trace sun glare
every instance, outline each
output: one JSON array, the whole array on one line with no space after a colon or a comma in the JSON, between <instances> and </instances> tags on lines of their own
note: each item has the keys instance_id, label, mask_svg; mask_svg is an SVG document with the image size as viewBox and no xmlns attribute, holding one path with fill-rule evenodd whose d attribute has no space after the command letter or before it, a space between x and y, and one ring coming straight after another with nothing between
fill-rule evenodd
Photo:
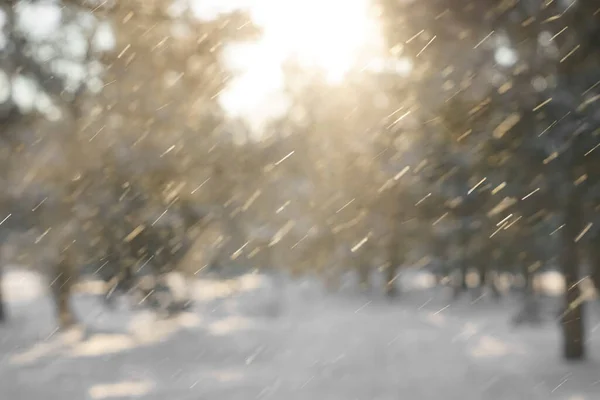
<instances>
[{"instance_id":1,"label":"sun glare","mask_svg":"<svg viewBox=\"0 0 600 400\"><path fill-rule=\"evenodd\" d=\"M223 0L197 0L202 6L196 8L195 12L206 17L237 8L248 12L254 22L262 31L262 35L256 42L229 44L224 52L224 62L236 75L220 97L221 105L230 115L243 118L256 130L263 122L280 115L288 108L283 91L284 80L283 65L291 60L304 70L321 72L329 84L342 84L349 71L363 69L376 57L382 57L384 46L379 24L371 6L370 0L245 0Z\"/></svg>"},{"instance_id":2,"label":"sun glare","mask_svg":"<svg viewBox=\"0 0 600 400\"><path fill-rule=\"evenodd\" d=\"M330 83L339 83L353 66L365 62L368 55L381 46L381 36L378 30L379 26L370 9L368 0L287 0L258 1L251 11L251 15L256 24L264 28L264 35L260 43L270 52L278 55L281 61L292 58L304 67L321 69Z\"/></svg>"}]
</instances>

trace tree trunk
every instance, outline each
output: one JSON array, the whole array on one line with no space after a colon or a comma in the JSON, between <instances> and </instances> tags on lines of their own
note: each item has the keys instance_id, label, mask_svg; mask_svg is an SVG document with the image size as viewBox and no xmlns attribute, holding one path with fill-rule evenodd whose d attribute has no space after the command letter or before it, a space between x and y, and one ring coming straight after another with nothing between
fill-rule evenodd
<instances>
[{"instance_id":1,"label":"tree trunk","mask_svg":"<svg viewBox=\"0 0 600 400\"><path fill-rule=\"evenodd\" d=\"M6 321L6 314L4 294L3 285L3 265L0 265L0 323ZM0 263L4 263L6 257L4 253L5 249L3 245L6 238L2 232L0 232ZM2 207L5 207L5 204L1 204Z\"/></svg>"},{"instance_id":2,"label":"tree trunk","mask_svg":"<svg viewBox=\"0 0 600 400\"><path fill-rule=\"evenodd\" d=\"M397 230L395 228L390 239L388 252L389 256L389 262L387 267L385 276L386 282L385 292L388 297L392 298L398 296L398 289L396 280L398 276L398 269L400 261L399 258L399 240ZM393 223L399 223L396 219Z\"/></svg>"},{"instance_id":3,"label":"tree trunk","mask_svg":"<svg viewBox=\"0 0 600 400\"><path fill-rule=\"evenodd\" d=\"M460 252L460 256L459 261L460 264L459 269L459 282L454 282L454 297L457 298L463 293L468 292L468 284L467 280L469 268L468 234L466 230L468 229L468 225L463 221L459 233L459 239L458 248Z\"/></svg>"},{"instance_id":4,"label":"tree trunk","mask_svg":"<svg viewBox=\"0 0 600 400\"><path fill-rule=\"evenodd\" d=\"M596 291L600 294L600 234L599 234L592 238L589 247L590 274L591 280L595 287Z\"/></svg>"},{"instance_id":5,"label":"tree trunk","mask_svg":"<svg viewBox=\"0 0 600 400\"><path fill-rule=\"evenodd\" d=\"M328 291L334 293L340 290L341 284L341 280L338 272L332 268L332 270L327 273L326 272L325 281L325 286Z\"/></svg>"},{"instance_id":6,"label":"tree trunk","mask_svg":"<svg viewBox=\"0 0 600 400\"><path fill-rule=\"evenodd\" d=\"M490 270L487 277L489 282L488 283L494 300L499 301L502 295L498 286L501 268L501 256L502 252L496 249L493 252L491 259Z\"/></svg>"},{"instance_id":7,"label":"tree trunk","mask_svg":"<svg viewBox=\"0 0 600 400\"><path fill-rule=\"evenodd\" d=\"M460 270L460 289L464 294L468 289L468 284L467 280L469 269L469 256L468 241L464 226L460 234L460 244L461 256L460 263L461 261Z\"/></svg>"},{"instance_id":8,"label":"tree trunk","mask_svg":"<svg viewBox=\"0 0 600 400\"><path fill-rule=\"evenodd\" d=\"M359 283L361 290L368 290L370 287L369 273L369 269L368 265L365 259L364 261L361 256L358 261L359 263L358 267Z\"/></svg>"},{"instance_id":9,"label":"tree trunk","mask_svg":"<svg viewBox=\"0 0 600 400\"><path fill-rule=\"evenodd\" d=\"M540 300L536 294L534 288L534 273L529 269L531 257L527 252L521 252L518 256L518 260L523 278L523 285L521 288L522 303L519 311L512 320L515 325L525 324L538 325L543 322Z\"/></svg>"},{"instance_id":10,"label":"tree trunk","mask_svg":"<svg viewBox=\"0 0 600 400\"><path fill-rule=\"evenodd\" d=\"M336 237L326 225L323 230L324 232L317 245L316 258L317 272L321 279L323 279L326 289L331 292L335 292L338 291L341 285L340 279L339 262L336 252Z\"/></svg>"},{"instance_id":11,"label":"tree trunk","mask_svg":"<svg viewBox=\"0 0 600 400\"><path fill-rule=\"evenodd\" d=\"M498 274L499 273L495 272L489 276L489 284L492 296L492 298L496 301L500 301L502 297L502 294L498 286Z\"/></svg>"},{"instance_id":12,"label":"tree trunk","mask_svg":"<svg viewBox=\"0 0 600 400\"><path fill-rule=\"evenodd\" d=\"M436 286L440 286L444 283L445 279L448 275L448 269L449 269L447 264L449 260L446 247L444 241L439 237L434 237L433 241L432 252L433 255L436 259L439 264L434 267L435 276L436 280Z\"/></svg>"},{"instance_id":13,"label":"tree trunk","mask_svg":"<svg viewBox=\"0 0 600 400\"><path fill-rule=\"evenodd\" d=\"M474 293L475 301L485 295L485 289L487 285L489 280L488 271L488 266L486 265L486 261L481 257L477 257L477 271L479 279L477 291Z\"/></svg>"},{"instance_id":14,"label":"tree trunk","mask_svg":"<svg viewBox=\"0 0 600 400\"><path fill-rule=\"evenodd\" d=\"M460 282L460 291L464 293L464 292L468 291L468 283L467 281L469 269L467 263L464 259L461 265Z\"/></svg>"},{"instance_id":15,"label":"tree trunk","mask_svg":"<svg viewBox=\"0 0 600 400\"><path fill-rule=\"evenodd\" d=\"M5 305L4 303L3 288L2 269L0 266L0 323L4 322L6 319Z\"/></svg>"},{"instance_id":16,"label":"tree trunk","mask_svg":"<svg viewBox=\"0 0 600 400\"><path fill-rule=\"evenodd\" d=\"M61 258L55 266L56 276L53 281L52 288L56 310L56 315L58 320L59 328L63 330L67 329L75 324L75 317L70 304L70 296L72 287L76 278L76 267L69 255L71 251L70 249L65 251Z\"/></svg>"},{"instance_id":17,"label":"tree trunk","mask_svg":"<svg viewBox=\"0 0 600 400\"><path fill-rule=\"evenodd\" d=\"M488 268L484 261L480 259L477 267L479 278L479 285L480 287L484 287L487 283L489 279L488 278Z\"/></svg>"},{"instance_id":18,"label":"tree trunk","mask_svg":"<svg viewBox=\"0 0 600 400\"><path fill-rule=\"evenodd\" d=\"M396 283L397 271L397 265L398 264L391 260L386 270L386 285L385 292L388 297L392 298L397 296L398 292Z\"/></svg>"},{"instance_id":19,"label":"tree trunk","mask_svg":"<svg viewBox=\"0 0 600 400\"><path fill-rule=\"evenodd\" d=\"M403 251L400 235L400 219L401 215L398 209L396 209L392 217L392 228L390 233L387 252L388 252L389 262L385 276L386 280L385 293L388 297L392 298L398 296L398 286L396 281L398 277L398 270L400 262L400 251Z\"/></svg>"},{"instance_id":20,"label":"tree trunk","mask_svg":"<svg viewBox=\"0 0 600 400\"><path fill-rule=\"evenodd\" d=\"M573 188L569 196L564 212L564 226L562 230L562 244L560 262L566 285L565 304L565 310L562 316L563 342L563 357L568 360L578 360L585 358L583 302L581 298L581 291L578 284L579 278L579 257L575 240L581 229L583 217L581 209L582 205L581 196L578 188Z\"/></svg>"},{"instance_id":21,"label":"tree trunk","mask_svg":"<svg viewBox=\"0 0 600 400\"><path fill-rule=\"evenodd\" d=\"M523 293L527 296L532 295L534 291L533 284L533 274L529 271L529 267L527 262L527 258L522 260L522 265L521 267L524 280L523 291Z\"/></svg>"}]
</instances>

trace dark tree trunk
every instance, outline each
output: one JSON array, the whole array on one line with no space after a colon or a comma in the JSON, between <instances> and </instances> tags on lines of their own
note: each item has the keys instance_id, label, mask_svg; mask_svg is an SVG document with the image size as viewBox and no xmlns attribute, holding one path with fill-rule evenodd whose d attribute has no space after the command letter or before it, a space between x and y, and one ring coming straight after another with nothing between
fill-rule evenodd
<instances>
[{"instance_id":1,"label":"dark tree trunk","mask_svg":"<svg viewBox=\"0 0 600 400\"><path fill-rule=\"evenodd\" d=\"M449 268L448 265L449 259L446 244L442 238L438 237L434 237L433 241L432 252L438 263L442 263L435 266L435 270L436 285L441 286L444 282L448 276L448 272Z\"/></svg>"},{"instance_id":2,"label":"dark tree trunk","mask_svg":"<svg viewBox=\"0 0 600 400\"><path fill-rule=\"evenodd\" d=\"M577 245L575 240L581 229L583 220L581 195L578 188L574 188L570 194L564 211L565 215L564 226L562 230L562 244L560 260L561 268L565 279L566 289L564 311L561 322L563 331L563 357L568 360L579 360L585 357L583 305L579 283L579 261Z\"/></svg>"},{"instance_id":3,"label":"dark tree trunk","mask_svg":"<svg viewBox=\"0 0 600 400\"><path fill-rule=\"evenodd\" d=\"M514 317L512 322L516 325L527 324L538 325L543 322L540 300L534 290L534 273L529 269L531 257L525 251L518 255L518 260L520 264L521 273L523 277L523 286L521 287L522 303L519 312Z\"/></svg>"},{"instance_id":4,"label":"dark tree trunk","mask_svg":"<svg viewBox=\"0 0 600 400\"><path fill-rule=\"evenodd\" d=\"M328 291L332 292L336 292L340 290L341 285L341 281L339 271L338 273L337 268L333 268L328 272L326 274L325 281L325 285Z\"/></svg>"},{"instance_id":5,"label":"dark tree trunk","mask_svg":"<svg viewBox=\"0 0 600 400\"><path fill-rule=\"evenodd\" d=\"M340 265L338 260L334 257L325 257L322 265L325 282L325 285L328 291L332 292L336 292L340 290L341 285L342 281L342 269Z\"/></svg>"},{"instance_id":6,"label":"dark tree trunk","mask_svg":"<svg viewBox=\"0 0 600 400\"><path fill-rule=\"evenodd\" d=\"M319 275L324 282L326 289L331 292L335 292L338 291L341 285L339 273L338 259L334 254L336 250L336 240L335 236L328 227L325 227L324 234L320 240L319 247L317 251L317 257L316 261Z\"/></svg>"},{"instance_id":7,"label":"dark tree trunk","mask_svg":"<svg viewBox=\"0 0 600 400\"><path fill-rule=\"evenodd\" d=\"M398 296L398 285L397 280L398 274L398 270L400 262L399 251L400 253L399 243L399 239L397 229L394 229L391 236L388 250L389 258L389 263L386 269L385 279L386 279L385 293L388 297L392 298ZM397 218L394 223L399 224Z\"/></svg>"},{"instance_id":8,"label":"dark tree trunk","mask_svg":"<svg viewBox=\"0 0 600 400\"><path fill-rule=\"evenodd\" d=\"M64 254L63 259L60 260L56 266L56 276L52 284L52 288L58 321L60 329L67 329L74 325L76 321L70 305L70 299L71 289L74 283L76 277L75 272L75 266L70 258L65 254ZM66 250L65 253L71 252L70 250Z\"/></svg>"},{"instance_id":9,"label":"dark tree trunk","mask_svg":"<svg viewBox=\"0 0 600 400\"><path fill-rule=\"evenodd\" d=\"M396 297L398 294L398 284L397 280L398 276L398 271L401 261L400 253L403 249L400 234L400 214L397 209L393 215L392 222L393 225L390 233L387 252L388 252L389 261L385 276L386 281L385 294L390 298Z\"/></svg>"},{"instance_id":10,"label":"dark tree trunk","mask_svg":"<svg viewBox=\"0 0 600 400\"><path fill-rule=\"evenodd\" d=\"M3 267L4 266L0 265L0 323L5 322L7 317L6 312L4 295L3 282ZM3 251L2 244L5 238L1 231L0 233L0 262L3 262L5 257Z\"/></svg>"},{"instance_id":11,"label":"dark tree trunk","mask_svg":"<svg viewBox=\"0 0 600 400\"><path fill-rule=\"evenodd\" d=\"M369 272L368 262L367 264L365 259L364 261L361 256L358 261L358 265L359 285L362 291L363 290L368 290L370 287Z\"/></svg>"},{"instance_id":12,"label":"dark tree trunk","mask_svg":"<svg viewBox=\"0 0 600 400\"><path fill-rule=\"evenodd\" d=\"M3 282L2 269L0 266L0 323L5 322L6 318L6 314L5 307L3 292Z\"/></svg>"},{"instance_id":13,"label":"dark tree trunk","mask_svg":"<svg viewBox=\"0 0 600 400\"><path fill-rule=\"evenodd\" d=\"M468 291L468 282L467 282L469 267L469 262L468 235L467 231L468 227L465 222L462 222L461 229L459 233L459 239L458 248L460 252L459 263L460 263L459 270L459 277L460 281L454 283L454 297L457 298L462 294Z\"/></svg>"},{"instance_id":14,"label":"dark tree trunk","mask_svg":"<svg viewBox=\"0 0 600 400\"><path fill-rule=\"evenodd\" d=\"M498 286L499 275L501 270L501 264L500 266L501 258L501 251L496 250L492 253L490 269L487 276L488 282L492 295L493 299L497 301L501 299L501 295L502 295Z\"/></svg>"},{"instance_id":15,"label":"dark tree trunk","mask_svg":"<svg viewBox=\"0 0 600 400\"><path fill-rule=\"evenodd\" d=\"M468 283L467 281L469 269L469 256L468 241L466 233L463 227L463 231L461 233L461 241L460 245L461 255L460 275L461 279L460 284L460 288L463 293L468 290Z\"/></svg>"},{"instance_id":16,"label":"dark tree trunk","mask_svg":"<svg viewBox=\"0 0 600 400\"><path fill-rule=\"evenodd\" d=\"M477 259L477 271L479 279L478 287L474 294L474 299L478 299L485 295L485 289L489 282L488 269L487 262L483 258L481 253Z\"/></svg>"},{"instance_id":17,"label":"dark tree trunk","mask_svg":"<svg viewBox=\"0 0 600 400\"><path fill-rule=\"evenodd\" d=\"M461 264L460 283L460 291L464 293L464 292L468 291L468 274L469 270L467 262L464 259Z\"/></svg>"},{"instance_id":18,"label":"dark tree trunk","mask_svg":"<svg viewBox=\"0 0 600 400\"><path fill-rule=\"evenodd\" d=\"M592 238L589 247L590 274L591 281L594 285L597 292L600 293L600 233Z\"/></svg>"},{"instance_id":19,"label":"dark tree trunk","mask_svg":"<svg viewBox=\"0 0 600 400\"><path fill-rule=\"evenodd\" d=\"M521 267L524 280L523 291L527 296L532 295L534 291L533 286L533 275L529 269L529 266L527 262L527 258L522 261L522 265Z\"/></svg>"},{"instance_id":20,"label":"dark tree trunk","mask_svg":"<svg viewBox=\"0 0 600 400\"><path fill-rule=\"evenodd\" d=\"M502 297L502 292L501 294L499 287L498 289L497 277L497 273L493 274L495 275L490 275L489 280L489 284L492 295L492 297L495 301L499 301Z\"/></svg>"},{"instance_id":21,"label":"dark tree trunk","mask_svg":"<svg viewBox=\"0 0 600 400\"><path fill-rule=\"evenodd\" d=\"M398 266L395 257L391 257L392 259L389 264L386 270L386 283L385 292L387 296L391 298L397 296L398 294L396 279L397 277L397 270Z\"/></svg>"},{"instance_id":22,"label":"dark tree trunk","mask_svg":"<svg viewBox=\"0 0 600 400\"><path fill-rule=\"evenodd\" d=\"M479 277L479 286L481 287L485 287L489 280L488 273L488 267L483 260L479 260L477 268L478 273Z\"/></svg>"}]
</instances>

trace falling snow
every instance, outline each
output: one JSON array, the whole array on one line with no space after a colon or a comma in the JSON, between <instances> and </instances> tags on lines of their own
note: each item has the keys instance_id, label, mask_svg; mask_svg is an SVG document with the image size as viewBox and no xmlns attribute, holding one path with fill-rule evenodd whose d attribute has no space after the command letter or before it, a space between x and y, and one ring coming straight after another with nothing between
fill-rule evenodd
<instances>
[{"instance_id":1,"label":"falling snow","mask_svg":"<svg viewBox=\"0 0 600 400\"><path fill-rule=\"evenodd\" d=\"M594 39L600 31L600 10L595 2L529 0L458 2L303 0L169 0L120 2L101 0L17 0L0 4L0 349L0 387L5 398L280 399L375 399L418 398L591 400L599 397L600 383L594 364L600 329L598 298L600 287L600 133L600 60Z\"/></svg>"}]
</instances>

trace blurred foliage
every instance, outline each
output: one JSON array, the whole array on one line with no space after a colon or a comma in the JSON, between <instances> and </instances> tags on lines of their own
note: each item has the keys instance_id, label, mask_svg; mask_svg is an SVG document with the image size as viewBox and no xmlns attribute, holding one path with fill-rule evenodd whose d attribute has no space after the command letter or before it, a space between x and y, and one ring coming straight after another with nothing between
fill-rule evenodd
<instances>
[{"instance_id":1,"label":"blurred foliage","mask_svg":"<svg viewBox=\"0 0 600 400\"><path fill-rule=\"evenodd\" d=\"M10 88L0 103L0 182L8 189L0 195L0 204L11 219L0 227L5 232L29 230L37 239L20 248L36 257L32 264L48 267L64 262L65 249L77 249L70 262L76 266L110 260L103 279L132 287L135 273L148 261L155 276L177 269L193 275L208 267L246 266L318 274L334 287L349 269L367 286L372 270L383 270L386 293L398 293L398 266L428 265L440 275L450 276L457 296L467 289L467 272L475 268L484 284L497 291L494 274L509 272L523 277L525 294L532 295L534 273L560 265L568 286L567 307L582 298L578 283L588 272L597 286L600 282L598 202L600 198L598 100L600 27L598 5L591 1L516 1L382 0L378 3L386 44L385 64L395 68L351 70L341 83L331 84L324 75L290 59L283 69L286 112L261 125L261 133L249 122L228 114L220 97L238 75L228 67L230 44L251 43L263 34L250 15L240 11L224 12L206 20L195 17L192 10L166 0L104 2L65 0L44 2L17 1L3 4L1 32L8 44L0 48L0 91ZM587 270L580 272L577 247L587 246ZM581 323L565 335L583 344ZM36 23L32 7L50 23L29 31ZM573 307L563 320L580 319L580 307ZM570 357L582 350L569 347ZM190 258L196 250L206 254Z\"/></svg>"}]
</instances>

